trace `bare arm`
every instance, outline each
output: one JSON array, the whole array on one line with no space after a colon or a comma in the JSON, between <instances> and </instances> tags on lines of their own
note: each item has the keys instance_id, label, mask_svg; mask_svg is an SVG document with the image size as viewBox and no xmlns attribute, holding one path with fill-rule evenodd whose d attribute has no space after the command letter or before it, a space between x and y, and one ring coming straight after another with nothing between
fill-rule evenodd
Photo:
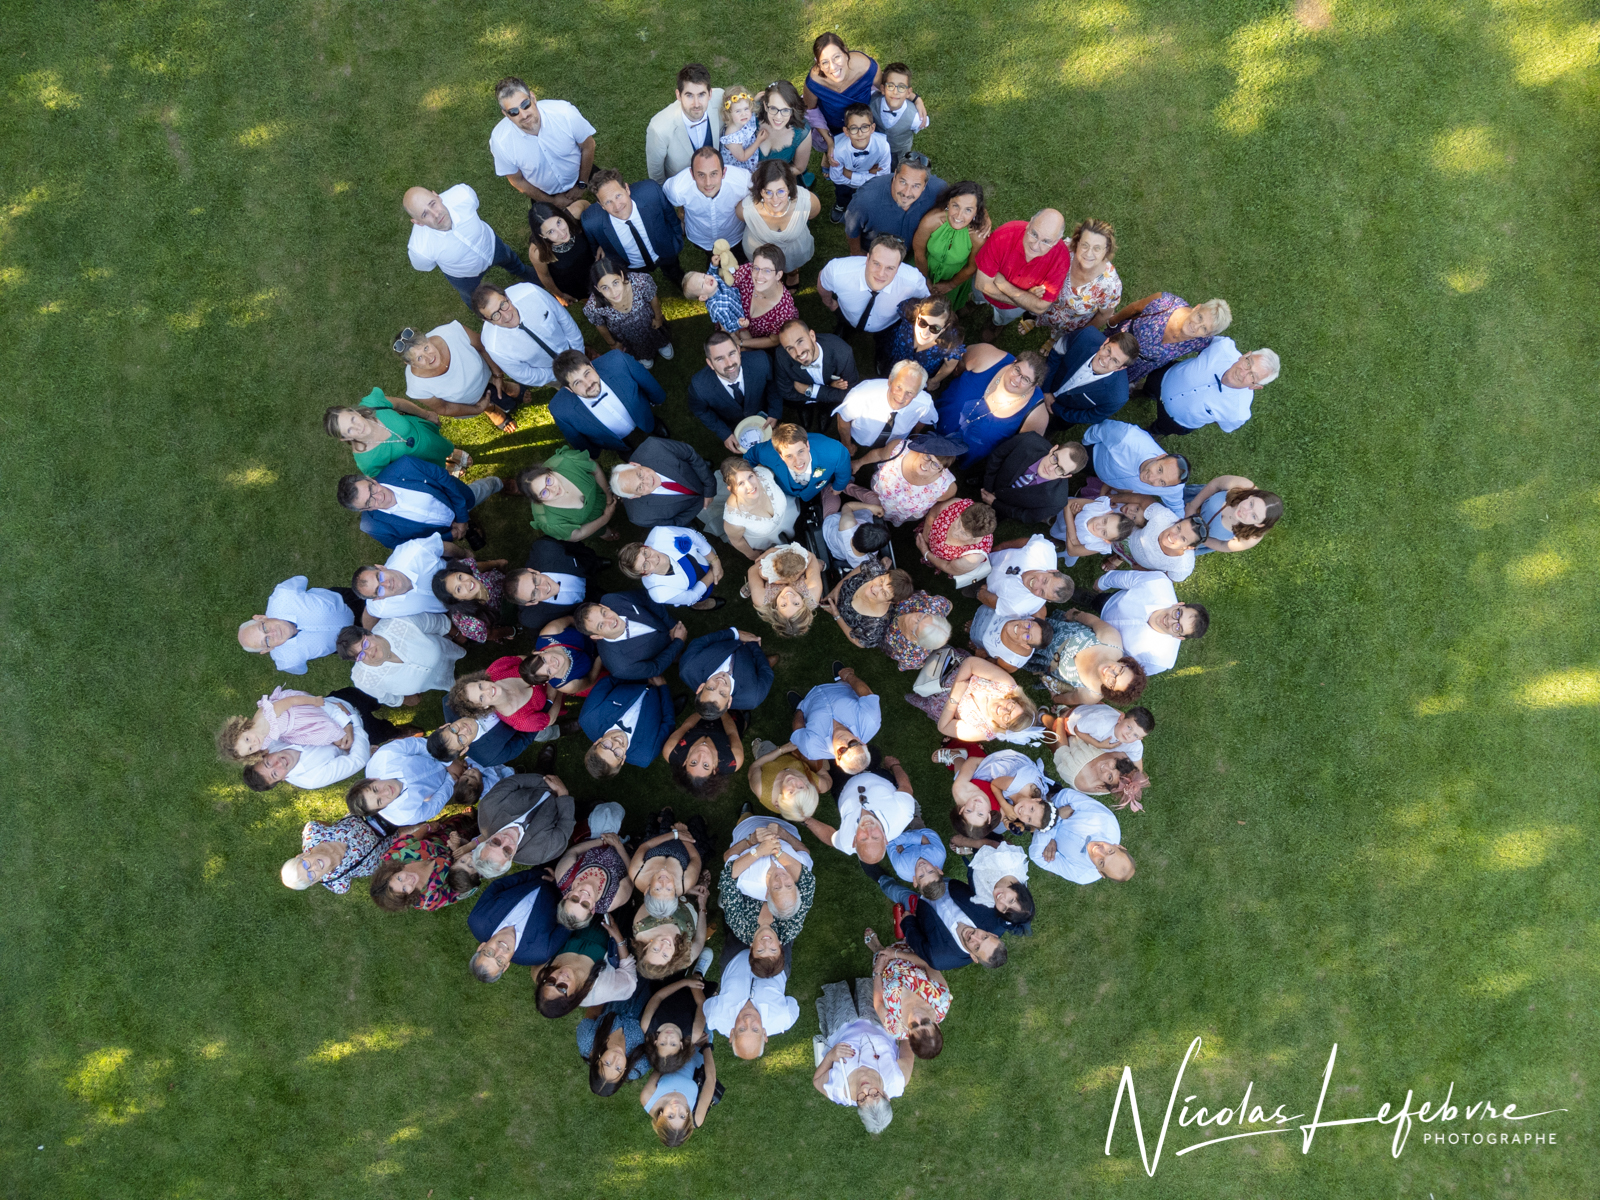
<instances>
[{"instance_id":1,"label":"bare arm","mask_svg":"<svg viewBox=\"0 0 1600 1200\"><path fill-rule=\"evenodd\" d=\"M1235 475L1223 475L1213 479L1191 500L1185 505L1185 515L1190 516L1197 515L1207 500L1214 494L1238 488L1254 488L1253 482L1247 478Z\"/></svg>"},{"instance_id":2,"label":"bare arm","mask_svg":"<svg viewBox=\"0 0 1600 1200\"><path fill-rule=\"evenodd\" d=\"M386 396L385 397L396 411L419 417L432 423L436 426L440 424L439 415L422 407L408 399L401 397Z\"/></svg>"},{"instance_id":3,"label":"bare arm","mask_svg":"<svg viewBox=\"0 0 1600 1200\"><path fill-rule=\"evenodd\" d=\"M1079 610L1072 610L1067 614L1069 618L1091 627L1101 641L1113 645L1121 651L1123 645L1120 633L1096 615Z\"/></svg>"},{"instance_id":4,"label":"bare arm","mask_svg":"<svg viewBox=\"0 0 1600 1200\"><path fill-rule=\"evenodd\" d=\"M652 996L641 1016L640 1021L642 1027L648 1028L656 1013L661 1002L667 997L684 988L688 987L691 982L687 977L669 984L655 992Z\"/></svg>"},{"instance_id":5,"label":"bare arm","mask_svg":"<svg viewBox=\"0 0 1600 1200\"><path fill-rule=\"evenodd\" d=\"M668 737L662 747L661 756L664 761L669 761L669 753L673 746L686 734L688 730L698 722L698 714L692 707L684 720Z\"/></svg>"},{"instance_id":6,"label":"bare arm","mask_svg":"<svg viewBox=\"0 0 1600 1200\"><path fill-rule=\"evenodd\" d=\"M735 772L744 768L745 761L745 751L740 733L731 715L731 711L725 711L720 718L725 735L728 739L733 752Z\"/></svg>"}]
</instances>

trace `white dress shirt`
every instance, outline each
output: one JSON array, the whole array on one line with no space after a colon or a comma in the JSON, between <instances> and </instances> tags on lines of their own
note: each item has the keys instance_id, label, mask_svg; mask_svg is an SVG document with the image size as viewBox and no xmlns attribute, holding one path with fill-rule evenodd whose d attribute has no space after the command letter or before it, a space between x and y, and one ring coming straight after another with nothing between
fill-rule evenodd
<instances>
[{"instance_id":1,"label":"white dress shirt","mask_svg":"<svg viewBox=\"0 0 1600 1200\"><path fill-rule=\"evenodd\" d=\"M999 846L984 846L975 853L969 864L969 881L973 889L975 902L990 908L994 907L994 889L999 880L1008 876L1015 876L1025 887L1028 882L1028 855L1021 846L1007 842Z\"/></svg>"},{"instance_id":2,"label":"white dress shirt","mask_svg":"<svg viewBox=\"0 0 1600 1200\"><path fill-rule=\"evenodd\" d=\"M824 539L831 553L851 569L874 558L873 554L857 554L851 542L856 528L875 523L875 515L865 510L853 510L854 525L848 530L842 529L843 511L833 513L824 518L822 528Z\"/></svg>"},{"instance_id":3,"label":"white dress shirt","mask_svg":"<svg viewBox=\"0 0 1600 1200\"><path fill-rule=\"evenodd\" d=\"M576 396L607 429L619 437L625 437L637 428L634 420L615 392L602 380L599 394L592 398Z\"/></svg>"},{"instance_id":4,"label":"white dress shirt","mask_svg":"<svg viewBox=\"0 0 1600 1200\"><path fill-rule=\"evenodd\" d=\"M855 327L871 295L871 290L866 281L867 258L863 256L848 256L831 260L822 268L817 284L834 295L848 323ZM899 307L904 300L929 296L927 281L912 263L902 262L895 275L872 301L872 309L864 328L869 332L880 332L900 320Z\"/></svg>"},{"instance_id":5,"label":"white dress shirt","mask_svg":"<svg viewBox=\"0 0 1600 1200\"><path fill-rule=\"evenodd\" d=\"M527 133L509 118L503 118L493 129L489 143L497 176L508 176L518 173L536 188L550 195L556 195L573 187L577 181L582 157L581 144L596 133L595 129L570 102L554 99L540 99L535 102L540 118L540 129L537 135Z\"/></svg>"},{"instance_id":6,"label":"white dress shirt","mask_svg":"<svg viewBox=\"0 0 1600 1200\"><path fill-rule=\"evenodd\" d=\"M1095 372L1094 367L1095 356L1091 355L1078 369L1075 373L1064 382L1057 390L1058 394L1071 393L1105 376ZM1111 374L1115 372L1108 372L1104 374Z\"/></svg>"},{"instance_id":7,"label":"white dress shirt","mask_svg":"<svg viewBox=\"0 0 1600 1200\"><path fill-rule=\"evenodd\" d=\"M709 252L717 239L727 240L731 246L740 245L744 235L744 224L736 210L738 204L749 196L752 174L743 168L734 167L726 168L724 177L716 196L707 197L700 191L693 178L691 166L670 177L663 186L663 191L670 203L683 209L686 238Z\"/></svg>"},{"instance_id":8,"label":"white dress shirt","mask_svg":"<svg viewBox=\"0 0 1600 1200\"><path fill-rule=\"evenodd\" d=\"M623 249L628 259L628 265L633 268L643 269L646 265L635 242L630 226L636 231L654 261L661 257L650 238L642 216L635 204L628 218L621 218L608 214L617 242Z\"/></svg>"},{"instance_id":9,"label":"white dress shirt","mask_svg":"<svg viewBox=\"0 0 1600 1200\"><path fill-rule=\"evenodd\" d=\"M1157 496L1176 515L1182 515L1184 510L1183 483L1159 488L1142 481L1138 475L1142 463L1168 454L1146 430L1121 421L1105 420L1089 427L1083 434L1083 444L1092 448L1092 463L1095 476L1114 490Z\"/></svg>"},{"instance_id":10,"label":"white dress shirt","mask_svg":"<svg viewBox=\"0 0 1600 1200\"><path fill-rule=\"evenodd\" d=\"M885 1099L894 1099L904 1094L906 1080L898 1064L899 1050L898 1044L876 1019L859 1018L838 1029L829 1041L829 1046L848 1045L855 1051L854 1056L835 1060L824 1080L824 1094L836 1104L854 1107L857 1102L849 1084L850 1075L857 1069L868 1068L876 1071L882 1080Z\"/></svg>"},{"instance_id":11,"label":"white dress shirt","mask_svg":"<svg viewBox=\"0 0 1600 1200\"><path fill-rule=\"evenodd\" d=\"M1123 714L1106 704L1094 704L1074 707L1068 717L1068 728L1071 733L1092 738L1098 742L1114 742L1115 728ZM1143 752L1143 738L1127 743L1114 743L1111 750L1125 753L1135 761L1141 760Z\"/></svg>"},{"instance_id":12,"label":"white dress shirt","mask_svg":"<svg viewBox=\"0 0 1600 1200\"><path fill-rule=\"evenodd\" d=\"M395 497L393 505L382 510L392 516L430 527L450 526L455 519L453 510L431 493L385 484Z\"/></svg>"},{"instance_id":13,"label":"white dress shirt","mask_svg":"<svg viewBox=\"0 0 1600 1200\"><path fill-rule=\"evenodd\" d=\"M774 861L773 856L761 856L736 877L737 889L745 895L764 902L768 900L767 874ZM771 814L765 813L744 818L735 826L729 843L739 843L769 824L775 824L794 838L795 843L799 843L802 837L796 826ZM814 867L814 860L806 849L784 842L784 851L803 867L810 870Z\"/></svg>"},{"instance_id":14,"label":"white dress shirt","mask_svg":"<svg viewBox=\"0 0 1600 1200\"><path fill-rule=\"evenodd\" d=\"M514 936L512 951L514 955L524 933L535 903L539 897L540 889L536 887L531 889L513 908L505 917L499 928L513 928Z\"/></svg>"},{"instance_id":15,"label":"white dress shirt","mask_svg":"<svg viewBox=\"0 0 1600 1200\"><path fill-rule=\"evenodd\" d=\"M431 377L417 376L409 364L405 367L406 396L417 400L434 398L450 403L475 404L487 389L490 378L489 368L459 321L453 321L428 331L427 337L440 337L449 348L450 364L442 375Z\"/></svg>"},{"instance_id":16,"label":"white dress shirt","mask_svg":"<svg viewBox=\"0 0 1600 1200\"><path fill-rule=\"evenodd\" d=\"M643 701L649 689L641 689L633 703L606 732L620 729L627 735L630 745L642 708Z\"/></svg>"},{"instance_id":17,"label":"white dress shirt","mask_svg":"<svg viewBox=\"0 0 1600 1200\"><path fill-rule=\"evenodd\" d=\"M1056 546L1044 534L1033 534L1025 545L990 553L991 572L983 584L996 598L994 612L999 622L1031 616L1048 602L1028 589L1023 582L1022 573L1032 571L1053 571L1057 569L1058 553Z\"/></svg>"},{"instance_id":18,"label":"white dress shirt","mask_svg":"<svg viewBox=\"0 0 1600 1200\"><path fill-rule=\"evenodd\" d=\"M455 663L466 654L466 648L448 639L450 620L444 613L422 613L406 617L381 619L371 633L385 638L401 661L372 666L359 661L352 664L351 679L353 685L376 699L385 707L399 707L406 696L433 690L448 691L454 682Z\"/></svg>"},{"instance_id":19,"label":"white dress shirt","mask_svg":"<svg viewBox=\"0 0 1600 1200\"><path fill-rule=\"evenodd\" d=\"M446 563L442 555L443 541L441 534L435 533L423 538L412 539L395 548L384 565L387 569L401 573L411 582L411 589L401 594L366 600L366 611L378 618L408 616L425 613L444 613L445 607L432 590L433 577Z\"/></svg>"},{"instance_id":20,"label":"white dress shirt","mask_svg":"<svg viewBox=\"0 0 1600 1200\"><path fill-rule=\"evenodd\" d=\"M556 385L551 356L520 328L506 328L485 322L480 337L490 356L506 374L525 386L543 387ZM523 281L505 288L507 297L518 311L522 325L533 332L558 354L567 349L583 349L583 337L573 317L540 287Z\"/></svg>"},{"instance_id":21,"label":"white dress shirt","mask_svg":"<svg viewBox=\"0 0 1600 1200\"><path fill-rule=\"evenodd\" d=\"M841 417L851 426L850 439L860 446L869 448L881 445L889 440L908 437L917 424L934 424L937 420L937 410L931 395L925 390L920 391L906 406L896 412L889 407L889 379L872 379L864 381L851 389L833 412L834 417Z\"/></svg>"},{"instance_id":22,"label":"white dress shirt","mask_svg":"<svg viewBox=\"0 0 1600 1200\"><path fill-rule=\"evenodd\" d=\"M1149 676L1171 669L1176 662L1183 639L1150 627L1148 617L1157 610L1170 607L1178 602L1172 583L1165 575L1156 572L1114 571L1101 576L1101 580L1107 589L1120 589L1110 594L1103 605L1101 618L1119 632L1125 652L1139 661Z\"/></svg>"},{"instance_id":23,"label":"white dress shirt","mask_svg":"<svg viewBox=\"0 0 1600 1200\"><path fill-rule=\"evenodd\" d=\"M1174 583L1186 580L1193 572L1195 564L1194 548L1190 547L1180 556L1169 556L1160 546L1159 535L1179 520L1164 506L1151 506L1146 512L1146 524L1132 533L1126 541L1134 562L1148 571L1162 573Z\"/></svg>"},{"instance_id":24,"label":"white dress shirt","mask_svg":"<svg viewBox=\"0 0 1600 1200\"><path fill-rule=\"evenodd\" d=\"M1073 809L1072 816L1057 823L1052 830L1035 832L1028 853L1033 863L1044 870L1081 885L1091 884L1103 877L1085 852L1088 842L1097 841L1120 845L1120 826L1113 812L1103 803L1075 789L1065 787L1051 799L1057 808L1069 804ZM1053 841L1058 849L1053 860L1047 862L1043 856L1044 848Z\"/></svg>"},{"instance_id":25,"label":"white dress shirt","mask_svg":"<svg viewBox=\"0 0 1600 1200\"><path fill-rule=\"evenodd\" d=\"M355 774L366 766L371 754L369 737L355 709L346 702L335 698L327 698L322 706L329 717L353 729L352 744L347 751L328 744L303 748L295 765L284 778L291 786L308 790L314 790L329 786Z\"/></svg>"},{"instance_id":26,"label":"white dress shirt","mask_svg":"<svg viewBox=\"0 0 1600 1200\"><path fill-rule=\"evenodd\" d=\"M960 937L959 926L964 925L973 928L977 928L971 918L962 910L953 897L947 893L938 900L931 902L934 913L949 932L952 939L963 952L967 953L966 947ZM931 903L924 898L920 903L925 904Z\"/></svg>"},{"instance_id":27,"label":"white dress shirt","mask_svg":"<svg viewBox=\"0 0 1600 1200\"><path fill-rule=\"evenodd\" d=\"M1176 363L1169 367L1161 381L1161 405L1178 424L1194 429L1215 422L1223 432L1233 432L1249 420L1255 391L1250 388L1236 388L1223 385L1221 377L1241 356L1234 340L1225 336L1217 336L1196 356Z\"/></svg>"},{"instance_id":28,"label":"white dress shirt","mask_svg":"<svg viewBox=\"0 0 1600 1200\"><path fill-rule=\"evenodd\" d=\"M274 587L265 608L264 616L293 622L298 632L281 645L270 650L269 654L278 669L288 674L305 675L307 661L334 653L339 630L355 623L354 614L342 597L331 589L309 588L307 576L297 575Z\"/></svg>"},{"instance_id":29,"label":"white dress shirt","mask_svg":"<svg viewBox=\"0 0 1600 1200\"><path fill-rule=\"evenodd\" d=\"M891 150L886 135L875 131L869 138L867 147L857 150L847 133L841 132L834 139L833 152L836 165L827 171L828 178L837 185L859 188L872 179L888 172L891 164ZM874 165L880 169L875 175L872 171Z\"/></svg>"},{"instance_id":30,"label":"white dress shirt","mask_svg":"<svg viewBox=\"0 0 1600 1200\"><path fill-rule=\"evenodd\" d=\"M698 532L682 527L658 526L651 529L644 540L644 545L667 556L672 565L672 573L668 575L647 575L641 580L651 598L662 605L688 605L698 602L708 594L712 586L709 577L709 563L713 551L705 537ZM689 555L707 572L693 585L679 561L682 554L674 544L678 537L687 537L690 541Z\"/></svg>"},{"instance_id":31,"label":"white dress shirt","mask_svg":"<svg viewBox=\"0 0 1600 1200\"><path fill-rule=\"evenodd\" d=\"M478 214L479 201L475 191L466 183L452 186L439 195L452 220L452 229L442 231L423 225L413 224L408 243L408 255L415 270L426 272L436 267L448 277L469 278L483 274L493 263L497 234Z\"/></svg>"},{"instance_id":32,"label":"white dress shirt","mask_svg":"<svg viewBox=\"0 0 1600 1200\"><path fill-rule=\"evenodd\" d=\"M756 978L750 968L750 953L746 949L725 962L720 979L718 994L704 1001L703 1009L706 1027L731 1039L737 1017L747 1001L753 1003L760 1017L763 1028L769 1038L787 1031L798 1021L799 1002L785 994L787 971L782 971L769 978Z\"/></svg>"},{"instance_id":33,"label":"white dress shirt","mask_svg":"<svg viewBox=\"0 0 1600 1200\"><path fill-rule=\"evenodd\" d=\"M793 733L792 738L801 755L807 759L833 761L833 726L835 721L844 726L865 745L877 734L882 724L880 699L875 693L859 698L849 685L842 683L830 683L814 686L800 703L799 710L807 724Z\"/></svg>"},{"instance_id":34,"label":"white dress shirt","mask_svg":"<svg viewBox=\"0 0 1600 1200\"><path fill-rule=\"evenodd\" d=\"M453 795L455 782L448 772L448 765L429 755L424 737L402 737L386 742L374 751L366 767L366 778L374 780L398 780L404 784L401 794L381 811L383 818L395 826L404 826L432 820L447 805Z\"/></svg>"},{"instance_id":35,"label":"white dress shirt","mask_svg":"<svg viewBox=\"0 0 1600 1200\"><path fill-rule=\"evenodd\" d=\"M897 790L893 784L870 770L835 782L834 787L840 813L840 825L832 840L833 847L849 855L856 855L854 841L863 811L872 814L883 828L886 840L891 840L904 832L915 812L915 800L910 794Z\"/></svg>"},{"instance_id":36,"label":"white dress shirt","mask_svg":"<svg viewBox=\"0 0 1600 1200\"><path fill-rule=\"evenodd\" d=\"M552 572L539 572L556 583L558 587L557 593L547 602L562 605L581 603L586 597L586 581L584 577Z\"/></svg>"}]
</instances>

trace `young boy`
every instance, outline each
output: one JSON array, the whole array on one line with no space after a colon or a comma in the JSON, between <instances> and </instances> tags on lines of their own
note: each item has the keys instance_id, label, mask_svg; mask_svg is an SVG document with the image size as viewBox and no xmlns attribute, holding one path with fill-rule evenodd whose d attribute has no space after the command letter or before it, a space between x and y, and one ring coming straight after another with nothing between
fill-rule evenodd
<instances>
[{"instance_id":1,"label":"young boy","mask_svg":"<svg viewBox=\"0 0 1600 1200\"><path fill-rule=\"evenodd\" d=\"M1131 535L1135 528L1133 521L1122 513L1113 509L1109 497L1103 496L1092 501L1071 500L1052 526L1051 535L1066 542L1066 554L1063 559L1064 565L1073 566L1080 557L1096 554L1112 554L1115 550L1115 544ZM1072 513L1070 524L1066 518Z\"/></svg>"},{"instance_id":2,"label":"young boy","mask_svg":"<svg viewBox=\"0 0 1600 1200\"><path fill-rule=\"evenodd\" d=\"M847 499L839 511L825 517L822 526L824 540L835 559L842 564L841 573L864 563L883 551L889 540L888 527L875 523L875 509L863 502Z\"/></svg>"},{"instance_id":3,"label":"young boy","mask_svg":"<svg viewBox=\"0 0 1600 1200\"><path fill-rule=\"evenodd\" d=\"M842 223L845 212L857 188L875 176L887 172L890 167L890 150L887 138L876 130L871 110L866 104L853 104L846 108L844 118L844 131L835 138L833 149L834 165L828 170L828 176L835 185L835 201L830 218L835 223Z\"/></svg>"},{"instance_id":4,"label":"young boy","mask_svg":"<svg viewBox=\"0 0 1600 1200\"><path fill-rule=\"evenodd\" d=\"M901 157L912 148L913 135L929 127L929 118L922 98L911 90L910 72L905 63L888 64L883 70L883 92L873 94L869 104L870 111L880 132L885 135L891 150L891 170L898 165Z\"/></svg>"}]
</instances>

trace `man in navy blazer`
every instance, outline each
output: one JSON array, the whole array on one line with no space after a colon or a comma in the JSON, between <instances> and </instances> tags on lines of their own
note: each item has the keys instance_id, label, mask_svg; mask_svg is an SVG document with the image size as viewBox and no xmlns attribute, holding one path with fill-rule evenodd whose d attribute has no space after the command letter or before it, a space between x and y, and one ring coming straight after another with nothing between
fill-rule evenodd
<instances>
[{"instance_id":1,"label":"man in navy blazer","mask_svg":"<svg viewBox=\"0 0 1600 1200\"><path fill-rule=\"evenodd\" d=\"M528 870L502 876L489 884L474 905L468 919L469 929L480 942L469 961L473 975L482 982L496 982L511 964L534 967L546 963L563 949L570 932L556 920L560 890L538 870Z\"/></svg>"},{"instance_id":2,"label":"man in navy blazer","mask_svg":"<svg viewBox=\"0 0 1600 1200\"><path fill-rule=\"evenodd\" d=\"M610 565L610 561L593 552L583 543L568 543L552 537L541 537L534 541L528 554L525 568L509 572L505 580L505 596L518 610L519 623L536 632L552 621L571 614L588 598L587 581Z\"/></svg>"},{"instance_id":3,"label":"man in navy blazer","mask_svg":"<svg viewBox=\"0 0 1600 1200\"><path fill-rule=\"evenodd\" d=\"M647 179L628 185L616 170L602 169L592 173L589 185L599 201L586 209L580 222L590 242L602 248L606 256L637 270L651 271L658 270L681 291L684 272L677 260L684 241L684 226L674 206L667 200L659 183Z\"/></svg>"},{"instance_id":4,"label":"man in navy blazer","mask_svg":"<svg viewBox=\"0 0 1600 1200\"><path fill-rule=\"evenodd\" d=\"M695 417L721 440L731 454L743 453L732 430L743 419L760 414L767 417L771 426L781 417L781 403L771 394L772 370L766 351L754 350L746 356L731 336L718 329L705 342L706 367L696 372L689 382L687 394L688 406Z\"/></svg>"},{"instance_id":5,"label":"man in navy blazer","mask_svg":"<svg viewBox=\"0 0 1600 1200\"><path fill-rule=\"evenodd\" d=\"M665 525L690 527L717 494L717 478L710 466L688 443L659 437L646 438L629 456L628 460L611 469L610 480L613 493L620 500L629 521L643 529Z\"/></svg>"},{"instance_id":6,"label":"man in navy blazer","mask_svg":"<svg viewBox=\"0 0 1600 1200\"><path fill-rule=\"evenodd\" d=\"M992 969L1004 965L1008 954L998 933L980 927L950 894L957 884L951 882L944 896L935 901L920 897L908 886L886 871L878 875L876 881L881 890L895 903L899 929L911 950L937 970L950 971L976 962Z\"/></svg>"},{"instance_id":7,"label":"man in navy blazer","mask_svg":"<svg viewBox=\"0 0 1600 1200\"><path fill-rule=\"evenodd\" d=\"M558 355L552 366L557 382L562 385L549 402L550 413L562 435L575 448L595 455L605 448L625 456L653 432L666 437L667 431L652 410L666 399L664 389L640 363L622 350L611 350L591 362L581 350L567 350Z\"/></svg>"},{"instance_id":8,"label":"man in navy blazer","mask_svg":"<svg viewBox=\"0 0 1600 1200\"><path fill-rule=\"evenodd\" d=\"M838 440L820 433L807 434L799 425L784 423L775 427L770 441L760 442L743 455L752 465L768 467L781 490L801 501L812 501L828 486L841 493L851 482L850 455Z\"/></svg>"},{"instance_id":9,"label":"man in navy blazer","mask_svg":"<svg viewBox=\"0 0 1600 1200\"><path fill-rule=\"evenodd\" d=\"M729 710L746 711L755 709L768 695L774 679L773 661L763 650L758 635L728 628L694 639L685 646L679 665L680 678L695 692L699 715L706 720L715 720Z\"/></svg>"},{"instance_id":10,"label":"man in navy blazer","mask_svg":"<svg viewBox=\"0 0 1600 1200\"><path fill-rule=\"evenodd\" d=\"M1099 330L1089 325L1057 340L1048 358L1044 390L1051 394L1052 416L1060 425L1093 424L1110 417L1128 402L1129 388L1126 367L1139 353L1138 338L1129 331L1116 332L1109 339Z\"/></svg>"},{"instance_id":11,"label":"man in navy blazer","mask_svg":"<svg viewBox=\"0 0 1600 1200\"><path fill-rule=\"evenodd\" d=\"M443 466L412 456L403 456L386 465L374 479L357 473L340 478L336 495L341 506L362 514L361 529L390 550L408 541L438 533L446 543L462 541L465 537L470 510L505 486L500 478L486 477L468 484L453 477Z\"/></svg>"},{"instance_id":12,"label":"man in navy blazer","mask_svg":"<svg viewBox=\"0 0 1600 1200\"><path fill-rule=\"evenodd\" d=\"M586 699L579 715L579 727L593 742L583 759L585 767L594 779L614 777L625 763L646 768L660 753L666 738L673 728L674 709L670 690L660 675L647 682L627 681L612 676L599 680Z\"/></svg>"},{"instance_id":13,"label":"man in navy blazer","mask_svg":"<svg viewBox=\"0 0 1600 1200\"><path fill-rule=\"evenodd\" d=\"M1087 467L1090 457L1080 442L1070 442L1054 445L1042 435L1026 430L996 445L985 462L980 494L983 501L991 505L1002 519L1036 523L1050 523L1059 515L1071 497L1073 475Z\"/></svg>"},{"instance_id":14,"label":"man in navy blazer","mask_svg":"<svg viewBox=\"0 0 1600 1200\"><path fill-rule=\"evenodd\" d=\"M602 663L611 675L622 681L640 681L663 675L680 654L687 639L686 627L672 618L666 609L642 590L605 594L600 601L583 604L573 616L580 631L595 641Z\"/></svg>"}]
</instances>

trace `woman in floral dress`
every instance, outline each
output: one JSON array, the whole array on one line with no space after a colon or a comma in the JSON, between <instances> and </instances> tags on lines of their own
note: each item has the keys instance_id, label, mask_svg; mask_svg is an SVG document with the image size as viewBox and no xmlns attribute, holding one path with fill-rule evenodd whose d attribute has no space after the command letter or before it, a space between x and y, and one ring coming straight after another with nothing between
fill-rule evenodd
<instances>
[{"instance_id":1,"label":"woman in floral dress","mask_svg":"<svg viewBox=\"0 0 1600 1200\"><path fill-rule=\"evenodd\" d=\"M649 274L630 271L615 259L601 258L591 269L591 294L583 309L584 317L599 330L609 345L623 350L647 368L653 367L656 351L669 360L672 356L672 347L654 282Z\"/></svg>"}]
</instances>

